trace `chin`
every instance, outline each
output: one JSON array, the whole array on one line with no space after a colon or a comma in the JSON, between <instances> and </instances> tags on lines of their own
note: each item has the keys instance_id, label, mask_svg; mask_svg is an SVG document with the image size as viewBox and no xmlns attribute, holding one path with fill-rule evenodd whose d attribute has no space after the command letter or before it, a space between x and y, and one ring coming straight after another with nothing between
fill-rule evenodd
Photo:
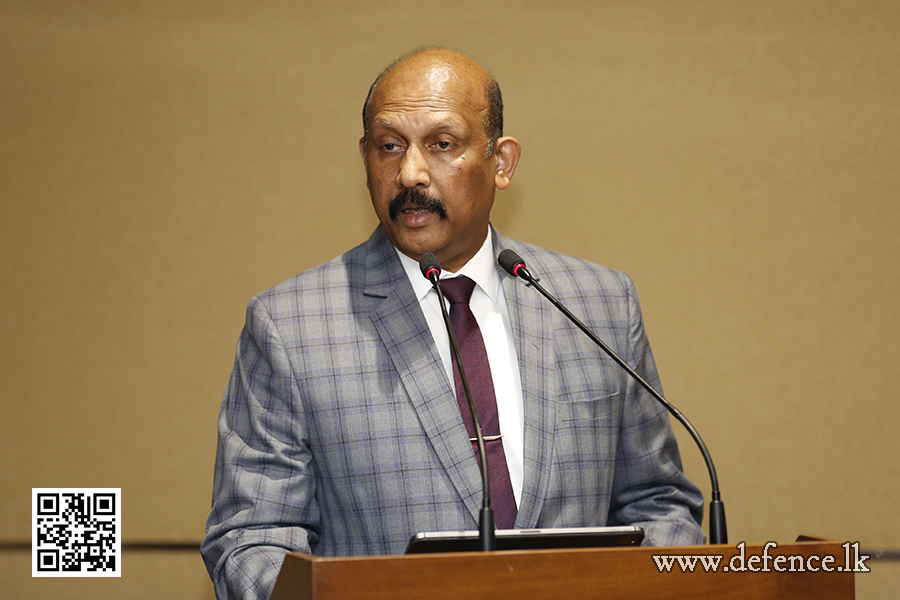
<instances>
[{"instance_id":1,"label":"chin","mask_svg":"<svg viewBox=\"0 0 900 600\"><path fill-rule=\"evenodd\" d=\"M396 246L406 253L411 255L420 256L425 253L430 252L437 254L443 248L445 244L442 240L438 240L432 235L425 234L417 235L407 232L397 235L393 241Z\"/></svg>"}]
</instances>

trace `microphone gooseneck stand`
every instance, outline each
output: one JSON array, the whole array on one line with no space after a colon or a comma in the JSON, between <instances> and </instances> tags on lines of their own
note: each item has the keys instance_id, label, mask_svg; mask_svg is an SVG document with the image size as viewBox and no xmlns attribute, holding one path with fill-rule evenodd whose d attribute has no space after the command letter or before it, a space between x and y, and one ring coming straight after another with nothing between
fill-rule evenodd
<instances>
[{"instance_id":1,"label":"microphone gooseneck stand","mask_svg":"<svg viewBox=\"0 0 900 600\"><path fill-rule=\"evenodd\" d=\"M716 471L709 451L696 429L684 415L649 384L608 346L576 317L558 300L543 288L530 273L519 255L510 249L505 249L498 255L498 263L511 275L525 280L553 304L572 322L671 413L688 431L701 451L709 472L712 488L712 497L710 503L710 519L709 524L710 544L727 544L727 528L723 503L721 497Z\"/></svg>"},{"instance_id":2,"label":"microphone gooseneck stand","mask_svg":"<svg viewBox=\"0 0 900 600\"><path fill-rule=\"evenodd\" d=\"M440 263L434 254L426 253L420 257L419 262L420 269L424 277L430 281L438 296L445 325L449 336L451 349L458 369L471 415L476 436L481 462L483 494L483 502L479 517L479 539L482 551L492 551L496 549L496 537L493 510L491 506L489 473L484 438L481 425L463 366L458 344L450 321L449 314L446 307L442 290L439 284L439 278L441 271Z\"/></svg>"}]
</instances>

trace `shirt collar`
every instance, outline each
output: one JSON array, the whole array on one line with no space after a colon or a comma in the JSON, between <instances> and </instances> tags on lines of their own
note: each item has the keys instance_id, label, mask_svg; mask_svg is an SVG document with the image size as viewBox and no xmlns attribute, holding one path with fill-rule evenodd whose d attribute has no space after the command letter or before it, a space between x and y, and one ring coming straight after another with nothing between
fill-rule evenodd
<instances>
[{"instance_id":1,"label":"shirt collar","mask_svg":"<svg viewBox=\"0 0 900 600\"><path fill-rule=\"evenodd\" d=\"M445 270L441 273L441 278L445 279L461 275L465 275L474 281L491 299L496 305L499 297L500 281L499 274L494 264L492 236L492 228L489 227L486 239L476 254L455 274ZM422 276L418 262L394 248L410 281L417 298L420 302L432 288L430 282Z\"/></svg>"}]
</instances>

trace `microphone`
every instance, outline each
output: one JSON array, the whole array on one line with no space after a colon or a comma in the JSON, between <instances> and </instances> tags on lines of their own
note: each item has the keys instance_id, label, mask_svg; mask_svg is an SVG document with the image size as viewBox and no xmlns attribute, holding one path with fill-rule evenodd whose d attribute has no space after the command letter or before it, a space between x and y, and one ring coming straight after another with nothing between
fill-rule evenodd
<instances>
[{"instance_id":1,"label":"microphone","mask_svg":"<svg viewBox=\"0 0 900 600\"><path fill-rule=\"evenodd\" d=\"M449 337L451 349L456 363L472 419L476 436L482 471L483 501L479 517L479 539L482 551L491 551L496 549L496 538L493 513L490 496L490 482L485 444L480 421L475 406L463 365L458 344L450 320L439 281L441 266L436 256L430 252L422 255L419 260L420 269L424 277L430 281L438 296L444 322Z\"/></svg>"},{"instance_id":2,"label":"microphone","mask_svg":"<svg viewBox=\"0 0 900 600\"><path fill-rule=\"evenodd\" d=\"M544 296L660 403L687 429L702 453L708 469L712 487L712 499L710 503L710 542L714 544L727 544L727 530L724 507L721 497L716 471L710 454L705 444L697 431L687 418L648 383L595 334L591 331L560 302L542 287L530 273L521 257L512 249L505 249L498 255L498 262L506 271L515 277L524 279Z\"/></svg>"}]
</instances>

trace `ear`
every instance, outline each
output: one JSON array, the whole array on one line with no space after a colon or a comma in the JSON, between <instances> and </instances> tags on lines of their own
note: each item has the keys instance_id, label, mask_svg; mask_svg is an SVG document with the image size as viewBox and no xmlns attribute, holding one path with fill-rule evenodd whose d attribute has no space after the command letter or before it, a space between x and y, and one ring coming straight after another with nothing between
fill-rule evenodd
<instances>
[{"instance_id":1,"label":"ear","mask_svg":"<svg viewBox=\"0 0 900 600\"><path fill-rule=\"evenodd\" d=\"M495 144L494 152L497 162L495 176L495 184L498 189L505 189L510 183L513 176L521 154L521 146L517 139L508 136L499 138Z\"/></svg>"},{"instance_id":2,"label":"ear","mask_svg":"<svg viewBox=\"0 0 900 600\"><path fill-rule=\"evenodd\" d=\"M364 168L366 172L366 188L370 190L368 166L366 151L366 137L365 135L359 139L359 149L361 157L363 161Z\"/></svg>"}]
</instances>

